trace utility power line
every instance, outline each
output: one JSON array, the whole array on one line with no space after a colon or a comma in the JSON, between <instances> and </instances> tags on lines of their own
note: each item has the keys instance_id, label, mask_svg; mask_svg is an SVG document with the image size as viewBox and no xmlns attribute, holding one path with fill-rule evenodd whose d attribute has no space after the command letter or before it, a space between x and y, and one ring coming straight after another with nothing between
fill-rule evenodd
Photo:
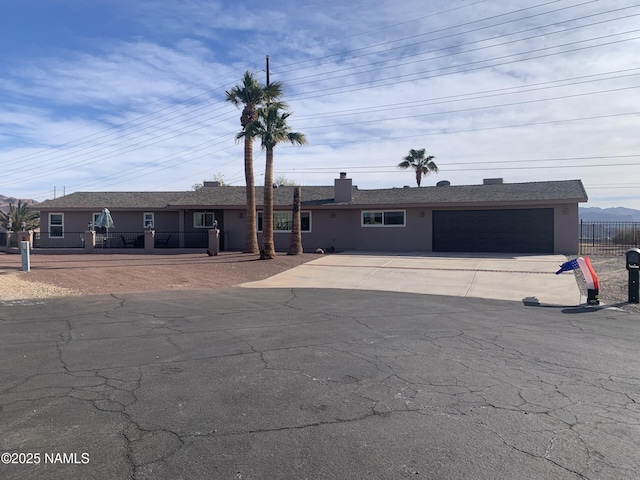
<instances>
[{"instance_id":1,"label":"utility power line","mask_svg":"<svg viewBox=\"0 0 640 480\"><path fill-rule=\"evenodd\" d=\"M540 26L540 25L517 31L480 39L468 42L459 43L440 48L409 54L404 54L397 58L386 59L381 61L367 63L367 66L378 65L405 58L421 57L428 54L482 43L534 31L544 30L567 23L571 24L577 21L634 8L639 8L640 6L634 5L569 19L558 22ZM482 50L543 37L550 35L556 35L584 28L627 19L638 16L638 14L630 14L621 17L611 18L588 24L577 25L564 29L516 39L460 52L456 52L448 56ZM475 29L434 38L411 44L405 44L380 51L376 50L365 54L345 57L342 61L350 61L373 55L377 56L397 50L404 50L408 48L451 38L459 38L469 34L499 26L516 21L512 20L503 23L490 25ZM360 66L351 66L322 73L327 74L338 73L344 71L357 70ZM317 76L315 73L298 77L289 78L289 82ZM416 60L416 61L393 65L388 68L417 63L425 60ZM394 43L409 38L416 38L414 36L386 43ZM283 74L299 70L295 69L278 73ZM314 68L330 62L313 65ZM362 49L369 49L374 47L375 46L362 47ZM338 56L338 53L331 56ZM524 17L528 19L533 17ZM428 35L434 32L422 35Z\"/></svg>"}]
</instances>

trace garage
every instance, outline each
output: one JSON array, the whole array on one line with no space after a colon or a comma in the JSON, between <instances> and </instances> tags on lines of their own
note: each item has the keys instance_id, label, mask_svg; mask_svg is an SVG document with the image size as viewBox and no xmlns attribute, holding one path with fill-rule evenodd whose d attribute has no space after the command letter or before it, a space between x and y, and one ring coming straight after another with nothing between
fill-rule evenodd
<instances>
[{"instance_id":1,"label":"garage","mask_svg":"<svg viewBox=\"0 0 640 480\"><path fill-rule=\"evenodd\" d=\"M472 210L433 210L433 252L484 252L507 253L554 253L554 210L550 208L535 209Z\"/></svg>"}]
</instances>

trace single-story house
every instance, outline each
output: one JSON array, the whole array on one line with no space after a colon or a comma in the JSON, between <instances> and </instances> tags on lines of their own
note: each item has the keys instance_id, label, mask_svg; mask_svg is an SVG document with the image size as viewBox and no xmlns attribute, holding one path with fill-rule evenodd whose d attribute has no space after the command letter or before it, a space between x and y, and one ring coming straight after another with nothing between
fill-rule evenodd
<instances>
[{"instance_id":1,"label":"single-story house","mask_svg":"<svg viewBox=\"0 0 640 480\"><path fill-rule=\"evenodd\" d=\"M553 253L578 254L578 204L588 200L581 180L505 183L500 179L485 179L483 184L454 186L443 180L436 186L362 190L354 185L344 172L330 186L303 186L301 200L302 238L305 251L322 249L375 251ZM172 192L77 192L38 204L41 215L41 232L36 247L82 246L76 236L85 233L105 206L110 209L115 226L109 230L112 248L132 246L127 240L139 236L151 228L167 248L206 248L205 234L216 224L222 234L223 250L240 250L244 247L246 220L246 191L242 186L221 186L216 182L205 182L204 187L194 191ZM288 250L294 187L274 186L274 233L276 250ZM263 187L256 187L258 230L261 231Z\"/></svg>"}]
</instances>

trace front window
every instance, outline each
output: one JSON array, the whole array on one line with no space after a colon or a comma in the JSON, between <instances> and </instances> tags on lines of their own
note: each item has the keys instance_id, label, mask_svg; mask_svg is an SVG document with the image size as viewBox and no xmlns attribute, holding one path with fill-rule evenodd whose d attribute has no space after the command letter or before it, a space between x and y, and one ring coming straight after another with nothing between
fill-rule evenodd
<instances>
[{"instance_id":1,"label":"front window","mask_svg":"<svg viewBox=\"0 0 640 480\"><path fill-rule=\"evenodd\" d=\"M383 227L390 226L403 227L406 225L405 220L405 210L399 210L395 211L362 211L361 220L361 227Z\"/></svg>"},{"instance_id":2,"label":"front window","mask_svg":"<svg viewBox=\"0 0 640 480\"><path fill-rule=\"evenodd\" d=\"M291 232L292 227L293 215L292 211L274 211L273 218L273 228L274 232ZM301 232L311 232L311 212L307 211L302 211L300 214L300 223ZM263 227L263 212L258 212L257 227L258 231L262 233Z\"/></svg>"},{"instance_id":3,"label":"front window","mask_svg":"<svg viewBox=\"0 0 640 480\"><path fill-rule=\"evenodd\" d=\"M279 212L277 211L273 213L273 225L274 231L291 231L292 228L293 216L291 212Z\"/></svg>"},{"instance_id":4,"label":"front window","mask_svg":"<svg viewBox=\"0 0 640 480\"><path fill-rule=\"evenodd\" d=\"M49 213L49 238L58 237L64 237L64 215L61 213Z\"/></svg>"},{"instance_id":5,"label":"front window","mask_svg":"<svg viewBox=\"0 0 640 480\"><path fill-rule=\"evenodd\" d=\"M214 227L214 214L207 212L194 212L194 228L210 228Z\"/></svg>"},{"instance_id":6,"label":"front window","mask_svg":"<svg viewBox=\"0 0 640 480\"><path fill-rule=\"evenodd\" d=\"M143 221L143 225L144 229L153 229L154 227L154 213L144 213Z\"/></svg>"},{"instance_id":7,"label":"front window","mask_svg":"<svg viewBox=\"0 0 640 480\"><path fill-rule=\"evenodd\" d=\"M364 225L383 225L383 212L363 212L362 223Z\"/></svg>"}]
</instances>

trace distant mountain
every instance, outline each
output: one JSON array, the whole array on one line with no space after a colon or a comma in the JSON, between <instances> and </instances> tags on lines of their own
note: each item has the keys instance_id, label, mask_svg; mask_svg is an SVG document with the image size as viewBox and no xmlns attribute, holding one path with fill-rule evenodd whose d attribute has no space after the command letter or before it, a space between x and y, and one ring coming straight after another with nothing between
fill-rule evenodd
<instances>
[{"instance_id":1,"label":"distant mountain","mask_svg":"<svg viewBox=\"0 0 640 480\"><path fill-rule=\"evenodd\" d=\"M22 200L22 202L30 205L34 205L38 203L37 201L29 199L22 199L18 199L14 197L7 197L0 194L0 211L8 212L10 203L15 205L19 202L17 201Z\"/></svg>"},{"instance_id":2,"label":"distant mountain","mask_svg":"<svg viewBox=\"0 0 640 480\"><path fill-rule=\"evenodd\" d=\"M580 207L579 214L580 219L587 222L597 222L601 221L606 222L640 222L640 210L631 209L622 207L616 207L603 209L596 207Z\"/></svg>"}]
</instances>

